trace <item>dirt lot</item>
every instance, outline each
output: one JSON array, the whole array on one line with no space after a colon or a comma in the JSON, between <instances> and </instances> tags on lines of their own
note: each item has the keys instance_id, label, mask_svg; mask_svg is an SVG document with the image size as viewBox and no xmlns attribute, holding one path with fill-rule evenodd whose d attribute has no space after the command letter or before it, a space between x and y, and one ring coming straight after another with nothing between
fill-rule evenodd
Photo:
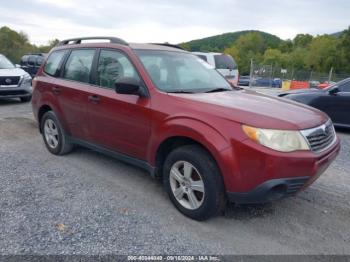
<instances>
[{"instance_id":1,"label":"dirt lot","mask_svg":"<svg viewBox=\"0 0 350 262\"><path fill-rule=\"evenodd\" d=\"M224 215L205 222L192 221L181 215L172 205L163 191L162 185L143 171L87 149L78 148L68 156L58 157L49 154L45 148L32 116L30 105L7 100L0 103L0 254L149 254L332 254L350 254L350 132L339 130L338 134L342 141L342 151L338 158L320 179L304 192L295 197L271 204L262 206L228 207Z\"/></svg>"}]
</instances>

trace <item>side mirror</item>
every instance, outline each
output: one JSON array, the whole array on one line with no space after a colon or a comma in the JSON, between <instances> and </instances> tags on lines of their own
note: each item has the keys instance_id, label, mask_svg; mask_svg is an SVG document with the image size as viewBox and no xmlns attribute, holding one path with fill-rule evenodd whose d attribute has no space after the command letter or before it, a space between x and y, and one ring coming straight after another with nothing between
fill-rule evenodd
<instances>
[{"instance_id":1,"label":"side mirror","mask_svg":"<svg viewBox=\"0 0 350 262\"><path fill-rule=\"evenodd\" d=\"M331 89L330 88L329 93L331 95L335 95L339 92L339 88L337 87L335 87Z\"/></svg>"},{"instance_id":2,"label":"side mirror","mask_svg":"<svg viewBox=\"0 0 350 262\"><path fill-rule=\"evenodd\" d=\"M145 95L144 91L140 84L140 81L139 81L134 78L126 77L127 78L122 78L118 79L115 83L115 89L116 93L121 94L140 95L138 96L144 97Z\"/></svg>"},{"instance_id":3,"label":"side mirror","mask_svg":"<svg viewBox=\"0 0 350 262\"><path fill-rule=\"evenodd\" d=\"M15 64L15 68L21 68L21 65L17 64Z\"/></svg>"}]
</instances>

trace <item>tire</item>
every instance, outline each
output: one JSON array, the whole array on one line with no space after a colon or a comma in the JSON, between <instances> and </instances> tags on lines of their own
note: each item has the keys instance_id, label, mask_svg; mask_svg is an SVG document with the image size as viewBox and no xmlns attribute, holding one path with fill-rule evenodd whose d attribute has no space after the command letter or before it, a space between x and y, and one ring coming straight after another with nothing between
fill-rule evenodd
<instances>
[{"instance_id":1,"label":"tire","mask_svg":"<svg viewBox=\"0 0 350 262\"><path fill-rule=\"evenodd\" d=\"M210 218L216 215L224 208L226 203L224 191L224 186L220 172L214 160L206 150L197 145L186 145L173 150L168 156L165 161L163 171L163 182L170 199L177 209L186 216L198 221L202 221ZM179 171L183 180L179 179ZM193 194L197 201L193 200ZM184 170L193 170L186 172ZM188 176L189 172L192 175ZM203 193L200 191L204 189Z\"/></svg>"},{"instance_id":2,"label":"tire","mask_svg":"<svg viewBox=\"0 0 350 262\"><path fill-rule=\"evenodd\" d=\"M21 102L24 102L22 103L27 102L31 101L32 96L28 96L26 97L22 97L20 98Z\"/></svg>"},{"instance_id":3,"label":"tire","mask_svg":"<svg viewBox=\"0 0 350 262\"><path fill-rule=\"evenodd\" d=\"M73 148L73 144L69 142L69 138L67 136L58 119L53 111L47 111L43 116L41 120L40 125L44 142L49 152L55 155L63 155L71 152Z\"/></svg>"}]
</instances>

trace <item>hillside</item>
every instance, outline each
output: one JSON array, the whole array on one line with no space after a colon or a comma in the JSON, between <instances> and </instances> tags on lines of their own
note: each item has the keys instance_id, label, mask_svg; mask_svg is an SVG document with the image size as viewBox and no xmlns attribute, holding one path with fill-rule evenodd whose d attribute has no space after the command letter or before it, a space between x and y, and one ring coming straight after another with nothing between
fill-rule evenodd
<instances>
[{"instance_id":1,"label":"hillside","mask_svg":"<svg viewBox=\"0 0 350 262\"><path fill-rule=\"evenodd\" d=\"M201 39L194 40L180 44L182 47L190 51L222 51L226 48L230 47L239 37L245 34L253 32L259 33L270 48L277 48L281 42L284 42L280 38L274 35L268 33L255 30L248 30L236 32L226 33Z\"/></svg>"}]
</instances>

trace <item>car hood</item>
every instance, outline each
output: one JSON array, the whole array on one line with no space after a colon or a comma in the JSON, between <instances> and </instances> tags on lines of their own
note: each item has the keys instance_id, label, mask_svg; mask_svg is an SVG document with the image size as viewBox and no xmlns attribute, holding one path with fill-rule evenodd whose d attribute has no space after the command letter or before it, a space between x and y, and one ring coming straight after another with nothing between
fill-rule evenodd
<instances>
[{"instance_id":1,"label":"car hood","mask_svg":"<svg viewBox=\"0 0 350 262\"><path fill-rule=\"evenodd\" d=\"M283 92L279 93L278 96L281 97L292 94L297 94L314 93L321 93L325 91L321 89L311 88L309 89L299 89Z\"/></svg>"},{"instance_id":2,"label":"car hood","mask_svg":"<svg viewBox=\"0 0 350 262\"><path fill-rule=\"evenodd\" d=\"M186 105L194 109L224 118L247 125L263 128L290 130L298 130L312 128L323 124L329 119L326 115L320 111L311 107L289 100L270 96L247 90L242 91L234 91L210 93L188 94L171 94L185 101ZM202 106L204 102L207 106Z\"/></svg>"},{"instance_id":3,"label":"car hood","mask_svg":"<svg viewBox=\"0 0 350 262\"><path fill-rule=\"evenodd\" d=\"M27 74L23 69L19 68L15 68L11 69L0 69L0 76L22 76L26 74Z\"/></svg>"}]
</instances>

